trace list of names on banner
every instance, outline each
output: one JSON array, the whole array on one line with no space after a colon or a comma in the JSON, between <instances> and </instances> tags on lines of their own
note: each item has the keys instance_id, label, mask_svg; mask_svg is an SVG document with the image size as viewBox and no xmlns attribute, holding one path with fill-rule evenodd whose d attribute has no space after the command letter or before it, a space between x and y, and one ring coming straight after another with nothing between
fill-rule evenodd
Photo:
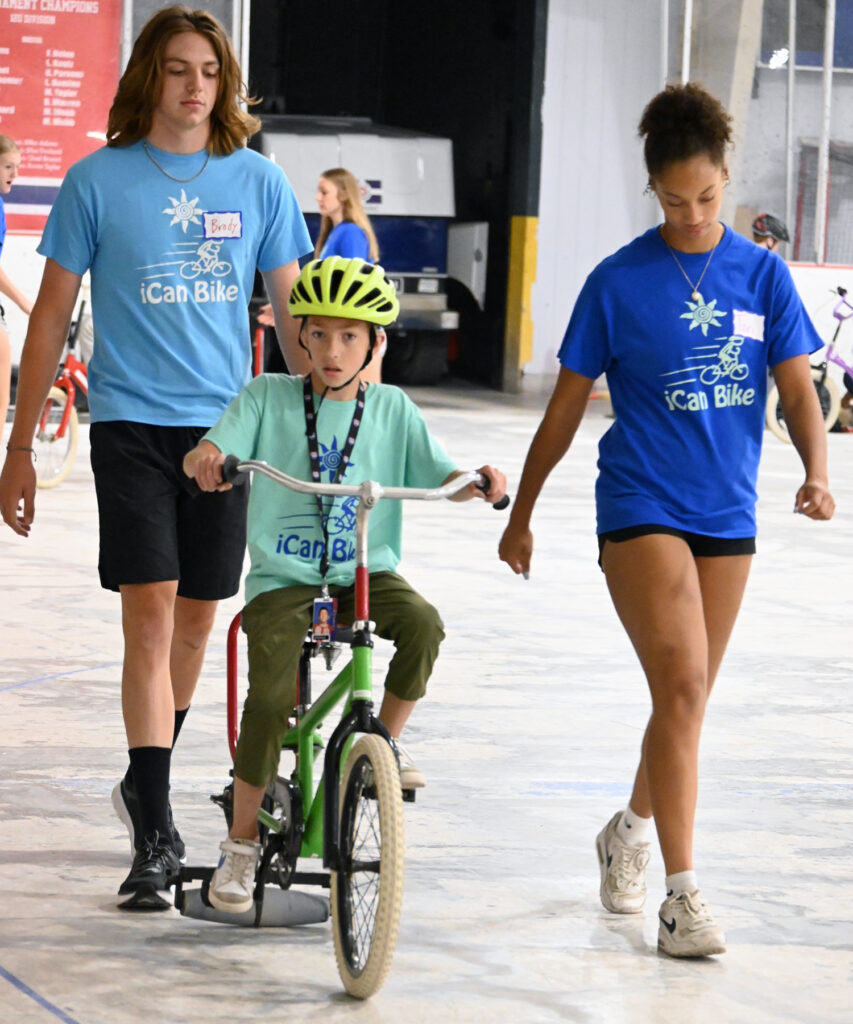
<instances>
[{"instance_id":1,"label":"list of names on banner","mask_svg":"<svg viewBox=\"0 0 853 1024\"><path fill-rule=\"evenodd\" d=\"M0 132L14 138L22 152L21 178L61 179L70 165L102 144L108 110L118 82L121 14L121 0L0 0Z\"/></svg>"}]
</instances>

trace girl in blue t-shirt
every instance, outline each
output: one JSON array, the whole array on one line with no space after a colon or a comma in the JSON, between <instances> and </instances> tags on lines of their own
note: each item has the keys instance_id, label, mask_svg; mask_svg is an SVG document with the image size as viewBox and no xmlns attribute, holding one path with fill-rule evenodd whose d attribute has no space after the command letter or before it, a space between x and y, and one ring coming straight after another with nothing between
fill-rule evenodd
<instances>
[{"instance_id":1,"label":"girl in blue t-shirt","mask_svg":"<svg viewBox=\"0 0 853 1024\"><path fill-rule=\"evenodd\" d=\"M323 172L318 181L316 200L321 217L320 228L315 247L315 258L334 256L362 259L370 263L376 263L379 257L378 243L362 201L361 187L353 174L344 168L333 168ZM363 373L365 381L381 383L381 362L388 343L383 330L377 354ZM287 369L290 374L303 374L311 371L311 367L304 353L295 351L288 355ZM263 326L274 327L270 305L261 306L257 319Z\"/></svg>"},{"instance_id":2,"label":"girl in blue t-shirt","mask_svg":"<svg viewBox=\"0 0 853 1024\"><path fill-rule=\"evenodd\" d=\"M17 176L21 160L21 154L15 142L10 137L0 134L0 258L2 254L6 233L6 226L3 196L8 194ZM11 353L9 337L7 332L3 307L0 302L0 434L2 434L10 399ZM32 304L0 267L0 295L8 296L28 317L32 308Z\"/></svg>"},{"instance_id":3,"label":"girl in blue t-shirt","mask_svg":"<svg viewBox=\"0 0 853 1024\"><path fill-rule=\"evenodd\" d=\"M699 890L692 854L700 733L706 704L739 608L755 547L755 487L763 429L767 368L772 368L806 477L795 498L795 510L817 521L831 518L835 504L828 489L825 430L810 373L808 354L821 346L782 259L730 231L718 220L727 175L726 150L731 138L731 118L715 98L693 83L668 87L651 101L640 119L649 189L663 208L664 221L602 262L589 276L578 299L559 354L561 369L548 409L530 447L510 522L500 545L500 556L516 573L528 572L534 543L529 524L535 501L551 470L566 453L582 417L595 378L606 372L616 420L601 440L596 496L600 561L612 599L647 678L653 704L629 805L614 815L596 839L603 907L616 914L642 911L652 823L656 828L666 869L666 897L660 909L659 948L672 956L691 957L725 952L725 939Z\"/></svg>"},{"instance_id":4,"label":"girl in blue t-shirt","mask_svg":"<svg viewBox=\"0 0 853 1024\"><path fill-rule=\"evenodd\" d=\"M333 168L323 172L319 179L316 199L321 217L320 229L315 248L315 258L322 258L335 255L351 258L355 257L374 263L379 259L379 253L377 241L362 201L361 190L357 180L351 172L343 168Z\"/></svg>"}]
</instances>

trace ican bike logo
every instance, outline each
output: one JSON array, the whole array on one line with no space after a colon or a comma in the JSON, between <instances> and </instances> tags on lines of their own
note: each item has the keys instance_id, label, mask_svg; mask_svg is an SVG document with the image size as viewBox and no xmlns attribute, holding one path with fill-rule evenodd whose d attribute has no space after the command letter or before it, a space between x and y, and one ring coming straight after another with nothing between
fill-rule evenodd
<instances>
[{"instance_id":1,"label":"ican bike logo","mask_svg":"<svg viewBox=\"0 0 853 1024\"><path fill-rule=\"evenodd\" d=\"M756 399L756 389L745 384L750 373L748 364L741 361L741 351L745 339L735 334L707 345L694 346L692 355L688 355L682 368L664 374L664 398L669 410L673 412L686 411L690 412L753 405Z\"/></svg>"},{"instance_id":2,"label":"ican bike logo","mask_svg":"<svg viewBox=\"0 0 853 1024\"><path fill-rule=\"evenodd\" d=\"M160 213L169 217L169 228L180 228L180 235L158 261L138 268L143 273L139 285L142 305L233 303L239 299L239 285L229 281L233 276L233 263L227 259L227 241L242 239L242 217L239 211L208 211L201 206L199 196L190 198L182 188L179 197L169 196L169 203Z\"/></svg>"}]
</instances>

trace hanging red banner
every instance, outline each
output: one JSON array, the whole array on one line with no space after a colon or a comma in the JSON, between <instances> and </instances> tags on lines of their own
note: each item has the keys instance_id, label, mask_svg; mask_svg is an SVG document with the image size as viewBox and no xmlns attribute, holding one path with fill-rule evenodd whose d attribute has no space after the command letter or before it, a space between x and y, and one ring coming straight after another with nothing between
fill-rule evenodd
<instances>
[{"instance_id":1,"label":"hanging red banner","mask_svg":"<svg viewBox=\"0 0 853 1024\"><path fill-rule=\"evenodd\" d=\"M69 166L103 144L107 115L118 84L122 9L121 0L0 0L0 132L14 139L22 154L20 175L4 200L9 234L40 234L61 182Z\"/></svg>"}]
</instances>

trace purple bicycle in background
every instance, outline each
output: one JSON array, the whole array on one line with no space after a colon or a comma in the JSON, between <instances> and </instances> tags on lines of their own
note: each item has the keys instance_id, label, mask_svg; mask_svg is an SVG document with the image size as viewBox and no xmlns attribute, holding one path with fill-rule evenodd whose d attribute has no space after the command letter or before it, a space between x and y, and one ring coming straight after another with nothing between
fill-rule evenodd
<instances>
[{"instance_id":1,"label":"purple bicycle in background","mask_svg":"<svg viewBox=\"0 0 853 1024\"><path fill-rule=\"evenodd\" d=\"M838 322L832 338L827 347L824 361L810 368L820 404L827 431L831 430L838 420L841 402L838 386L833 378L828 375L828 364L833 363L844 371L844 384L848 393L853 395L853 367L843 360L836 350L836 344L842 324L853 315L853 306L846 300L847 290L839 285L834 291L840 298L833 308L832 315ZM774 384L769 391L766 404L766 425L782 441L790 443L791 441L784 419L778 388Z\"/></svg>"}]
</instances>

